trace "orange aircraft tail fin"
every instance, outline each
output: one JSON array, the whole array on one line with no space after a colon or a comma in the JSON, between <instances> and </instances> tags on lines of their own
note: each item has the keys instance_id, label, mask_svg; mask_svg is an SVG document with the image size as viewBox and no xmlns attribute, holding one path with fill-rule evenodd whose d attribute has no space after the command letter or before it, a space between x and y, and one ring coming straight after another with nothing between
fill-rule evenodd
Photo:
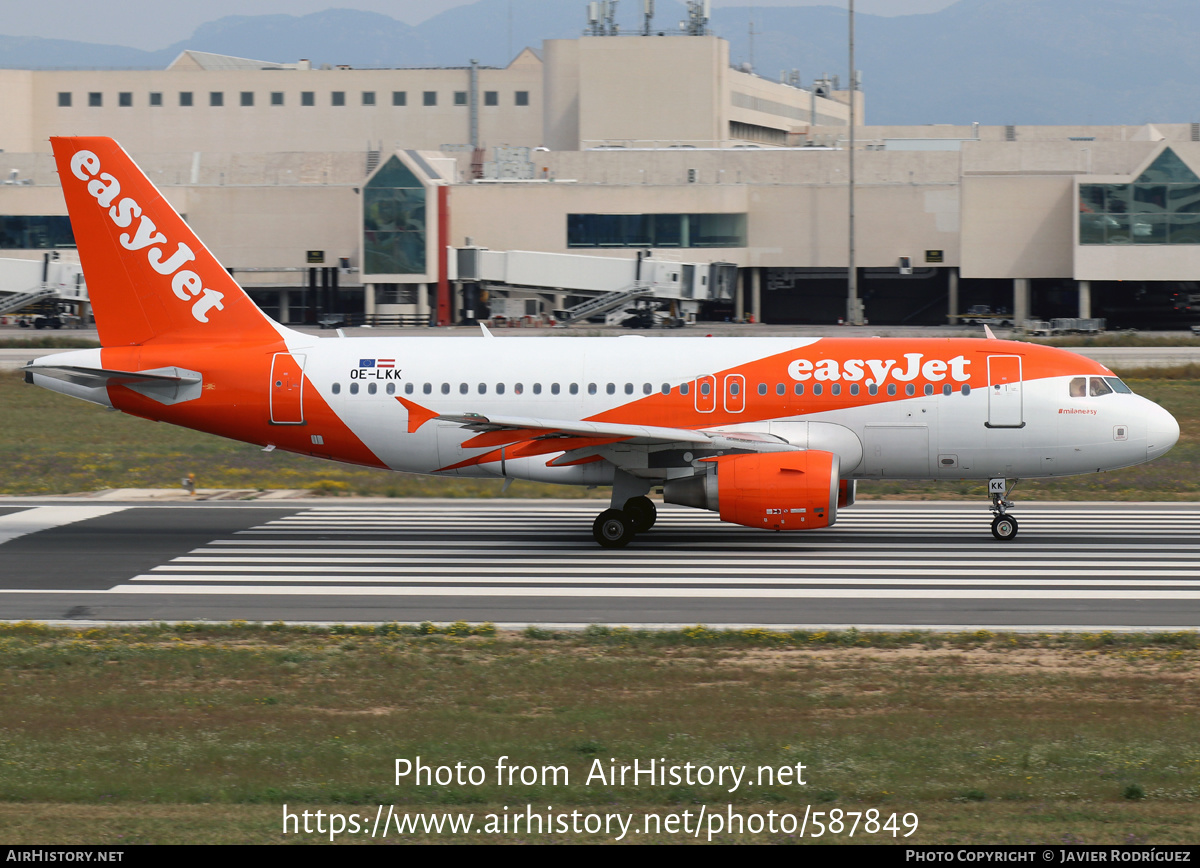
<instances>
[{"instance_id":1,"label":"orange aircraft tail fin","mask_svg":"<svg viewBox=\"0 0 1200 868\"><path fill-rule=\"evenodd\" d=\"M114 139L103 137L52 137L51 141L102 345L107 347L139 345L158 339L250 342L279 339L282 329L265 316Z\"/></svg>"}]
</instances>

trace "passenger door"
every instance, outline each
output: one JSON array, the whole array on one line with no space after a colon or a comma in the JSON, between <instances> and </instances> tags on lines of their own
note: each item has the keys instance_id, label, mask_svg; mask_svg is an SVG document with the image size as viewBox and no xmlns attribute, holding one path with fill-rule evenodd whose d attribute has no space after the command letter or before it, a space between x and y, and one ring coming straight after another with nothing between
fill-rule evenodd
<instances>
[{"instance_id":1,"label":"passenger door","mask_svg":"<svg viewBox=\"0 0 1200 868\"><path fill-rule=\"evenodd\" d=\"M988 417L987 428L1024 428L1022 402L1022 382L1021 357L1013 355L995 356L988 356Z\"/></svg>"}]
</instances>

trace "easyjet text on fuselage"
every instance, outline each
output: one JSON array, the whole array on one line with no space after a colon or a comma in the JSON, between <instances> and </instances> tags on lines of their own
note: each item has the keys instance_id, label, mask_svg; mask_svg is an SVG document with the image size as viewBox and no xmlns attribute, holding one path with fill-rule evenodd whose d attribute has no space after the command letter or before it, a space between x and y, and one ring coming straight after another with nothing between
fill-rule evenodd
<instances>
[{"instance_id":1,"label":"easyjet text on fuselage","mask_svg":"<svg viewBox=\"0 0 1200 868\"><path fill-rule=\"evenodd\" d=\"M860 381L865 379L867 383L882 384L889 376L894 380L907 383L920 377L931 382L940 382L948 376L955 382L966 382L971 378L967 370L971 363L962 354L948 360L932 358L926 360L923 353L905 353L903 364L894 359L851 359L843 361L831 358L817 360L803 359L793 360L788 367L788 375L798 381Z\"/></svg>"}]
</instances>

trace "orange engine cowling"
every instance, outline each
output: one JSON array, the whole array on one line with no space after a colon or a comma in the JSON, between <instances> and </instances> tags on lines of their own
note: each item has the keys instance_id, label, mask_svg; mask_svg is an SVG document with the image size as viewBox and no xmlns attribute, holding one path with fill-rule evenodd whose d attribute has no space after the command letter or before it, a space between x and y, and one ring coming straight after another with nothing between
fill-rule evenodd
<instances>
[{"instance_id":1,"label":"orange engine cowling","mask_svg":"<svg viewBox=\"0 0 1200 868\"><path fill-rule=\"evenodd\" d=\"M715 465L715 473L669 482L664 488L664 500L686 505L719 510L721 520L750 527L780 530L798 530L822 528L835 524L839 501L839 465L838 456L827 451L810 450L806 451L725 455L701 460Z\"/></svg>"}]
</instances>

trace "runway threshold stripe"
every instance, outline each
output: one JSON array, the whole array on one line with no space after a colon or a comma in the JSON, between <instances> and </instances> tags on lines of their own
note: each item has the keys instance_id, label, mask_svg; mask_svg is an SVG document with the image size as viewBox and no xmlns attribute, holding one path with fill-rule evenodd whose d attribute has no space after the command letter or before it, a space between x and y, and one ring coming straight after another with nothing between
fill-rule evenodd
<instances>
[{"instance_id":1,"label":"runway threshold stripe","mask_svg":"<svg viewBox=\"0 0 1200 868\"><path fill-rule=\"evenodd\" d=\"M483 521L515 525L533 520L576 523L594 518L594 513L541 515L526 515L519 513L437 515L415 514L411 515L392 515L381 517L367 515L341 516L292 516L265 522L265 527L368 526L388 526L412 523L443 526L450 521ZM1161 513L1068 515L1032 515L1014 510L1012 514L1022 522L1027 521L1035 524L1071 522L1114 527L1153 522L1179 526L1193 526L1200 521L1200 516ZM988 519L989 512L980 509L979 513L946 515L859 515L838 513L838 521L856 525L874 525L919 519L927 523L963 523ZM715 515L666 516L659 513L659 520L665 523L694 522L698 519L718 521Z\"/></svg>"},{"instance_id":2,"label":"runway threshold stripe","mask_svg":"<svg viewBox=\"0 0 1200 868\"><path fill-rule=\"evenodd\" d=\"M687 585L725 585L738 588L751 584L792 585L838 585L866 587L915 584L911 578L892 578L870 575L843 578L832 571L818 575L789 577L730 576L726 575L684 577L666 576L657 573L635 576L587 575L544 576L521 574L484 579L478 576L462 577L422 574L352 575L325 573L301 575L295 574L227 573L184 573L165 575L157 572L135 576L130 581L159 582L318 582L356 584L404 583L437 583L451 588L457 582L470 585L549 584L637 585L656 584ZM997 579L984 576L976 578L926 578L916 583L942 587L995 585L1007 588L1049 586L1076 587L1120 587L1135 591L1152 586L1160 588L1196 588L1196 582L1164 578L1136 579L1085 579L1046 577L1034 579Z\"/></svg>"},{"instance_id":3,"label":"runway threshold stripe","mask_svg":"<svg viewBox=\"0 0 1200 868\"><path fill-rule=\"evenodd\" d=\"M390 548L361 548L347 551L345 547L329 548L266 548L270 541L246 541L246 547L238 547L235 542L215 541L209 546L191 550L187 557L218 560L218 556L252 560L267 555L282 555L298 557L332 556L343 562L352 563L366 556L436 557L443 561L446 554L454 554L456 563L465 561L458 551L460 546L450 543L437 548L426 545L415 547L410 543L396 543ZM808 558L825 553L811 549L853 549L857 551L879 549L891 553L901 548L928 552L928 545L918 544L903 546L888 544L846 543L827 543L814 546L810 543L808 547L791 552L756 551L751 554L760 561L771 562L794 557L798 566L805 564ZM530 557L567 557L578 563L576 552L592 558L597 550L594 543L549 549L525 543L511 551L491 551L488 560ZM1072 544L1028 546L1018 544L1003 551L1003 558L1007 562L1063 552L1058 563L1069 558L1077 562L1086 560L1078 556L1078 546ZM1144 558L1152 551L1155 560L1190 559L1200 565L1200 553L1195 546L1187 546L1187 552L1164 552L1153 546L1146 546L1143 552L1131 546L1110 546L1120 551L1105 551L1105 559L1123 559ZM635 548L624 550L629 556L657 560L678 560L676 551L648 551ZM623 560L623 554L612 552L604 563ZM373 542L348 542L342 545L379 545ZM731 552L725 557L743 559L742 552ZM328 545L328 541L306 541L308 545ZM947 555L942 560L950 560L953 556ZM711 563L711 555L703 561Z\"/></svg>"},{"instance_id":4,"label":"runway threshold stripe","mask_svg":"<svg viewBox=\"0 0 1200 868\"><path fill-rule=\"evenodd\" d=\"M65 505L37 507L6 515L0 517L0 544L30 534L123 511L130 507L122 506Z\"/></svg>"},{"instance_id":5,"label":"runway threshold stripe","mask_svg":"<svg viewBox=\"0 0 1200 868\"><path fill-rule=\"evenodd\" d=\"M679 575L697 579L708 575L724 581L775 576L797 579L809 578L809 572L793 569L761 569L744 573L739 570L723 569L701 570L665 567L647 568L609 568L602 571L582 571L557 566L542 568L519 567L510 568L472 569L463 580L471 580L481 575L547 575L558 578L581 573L608 577L626 574L662 576ZM991 578L1026 577L1029 571L1018 569L927 569L893 568L885 570L823 567L820 574L827 576L862 576L866 575L964 578L968 577ZM154 573L214 573L237 570L246 575L327 574L331 572L328 566L306 566L300 565L272 566L234 565L208 566L201 564L166 564L151 568ZM1047 574L1057 577L1091 577L1139 579L1160 577L1183 579L1200 579L1200 570L1117 570L1072 569L1055 571ZM350 576L371 575L413 576L461 576L464 571L456 566L428 565L409 569L386 566L349 567L336 572Z\"/></svg>"},{"instance_id":6,"label":"runway threshold stripe","mask_svg":"<svg viewBox=\"0 0 1200 868\"><path fill-rule=\"evenodd\" d=\"M882 556L871 558L824 558L816 556L802 559L782 568L778 558L738 557L727 560L685 557L672 559L671 566L679 571L698 567L710 570L726 567L745 573L758 569L786 569L798 570L835 566L876 568L881 567L908 567L951 568L977 571L989 568L979 566L979 558L965 560L959 557L896 559ZM173 558L171 563L283 565L292 564L333 564L346 568L380 565L418 566L444 564L446 557L417 557L406 554L391 557L207 555L187 555ZM646 558L632 553L623 557L587 556L569 558L552 567L530 566L532 570L541 571L568 566L573 568L628 569L636 567L656 567L661 565L662 558ZM1081 566L1079 557L1053 559L1006 556L1002 559L1005 565L1039 569ZM509 569L524 559L512 558L498 563L496 557L454 557L455 568ZM1188 568L1200 569L1200 560L1193 558L1183 563L1169 563L1155 559L1139 560L1121 564L1120 569L1147 568L1164 568L1174 572Z\"/></svg>"},{"instance_id":7,"label":"runway threshold stripe","mask_svg":"<svg viewBox=\"0 0 1200 868\"><path fill-rule=\"evenodd\" d=\"M235 585L172 585L126 584L117 586L107 591L89 593L239 596L255 595L313 596L462 597L498 596L507 597L588 597L765 599L841 598L890 599L1054 599L1071 600L1200 600L1200 591L1141 591L1135 595L1125 591L1085 590L1033 590L1014 592L965 589L913 589L865 588L854 594L845 589L799 588L764 589L760 588L569 588L477 587L317 586L291 587Z\"/></svg>"},{"instance_id":8,"label":"runway threshold stripe","mask_svg":"<svg viewBox=\"0 0 1200 868\"><path fill-rule=\"evenodd\" d=\"M348 547L389 547L358 550L364 552L429 554L456 553L462 548L515 549L511 552L504 552L504 556L518 556L523 552L554 555L567 550L595 552L597 548L594 540L558 543L551 549L535 541L470 539L455 541L406 540L398 541L372 540L337 540L336 547L325 550L308 549L315 552L345 553ZM824 549L930 550L928 543L905 543L837 542L827 533L818 531L782 539L775 535L742 544L746 547L729 553L733 557L743 550L756 554L782 557L789 553L806 556ZM1158 553L1163 557L1200 557L1200 551L1195 544L1089 543L1088 554L1103 550L1105 557L1144 557L1142 550ZM214 552L247 550L265 553L293 553L299 547L331 546L332 540L250 539L215 540L208 544ZM642 537L656 548L652 551L638 551L639 556L675 557L675 552L657 550L700 547L731 549L732 543L707 541L686 542L658 541L656 531ZM1021 541L1003 549L996 543L996 551L1007 558L1014 549L1024 552L1080 551L1077 543L1028 543ZM207 552L209 548L196 548L191 553ZM256 548L266 546L287 546L279 549Z\"/></svg>"}]
</instances>

